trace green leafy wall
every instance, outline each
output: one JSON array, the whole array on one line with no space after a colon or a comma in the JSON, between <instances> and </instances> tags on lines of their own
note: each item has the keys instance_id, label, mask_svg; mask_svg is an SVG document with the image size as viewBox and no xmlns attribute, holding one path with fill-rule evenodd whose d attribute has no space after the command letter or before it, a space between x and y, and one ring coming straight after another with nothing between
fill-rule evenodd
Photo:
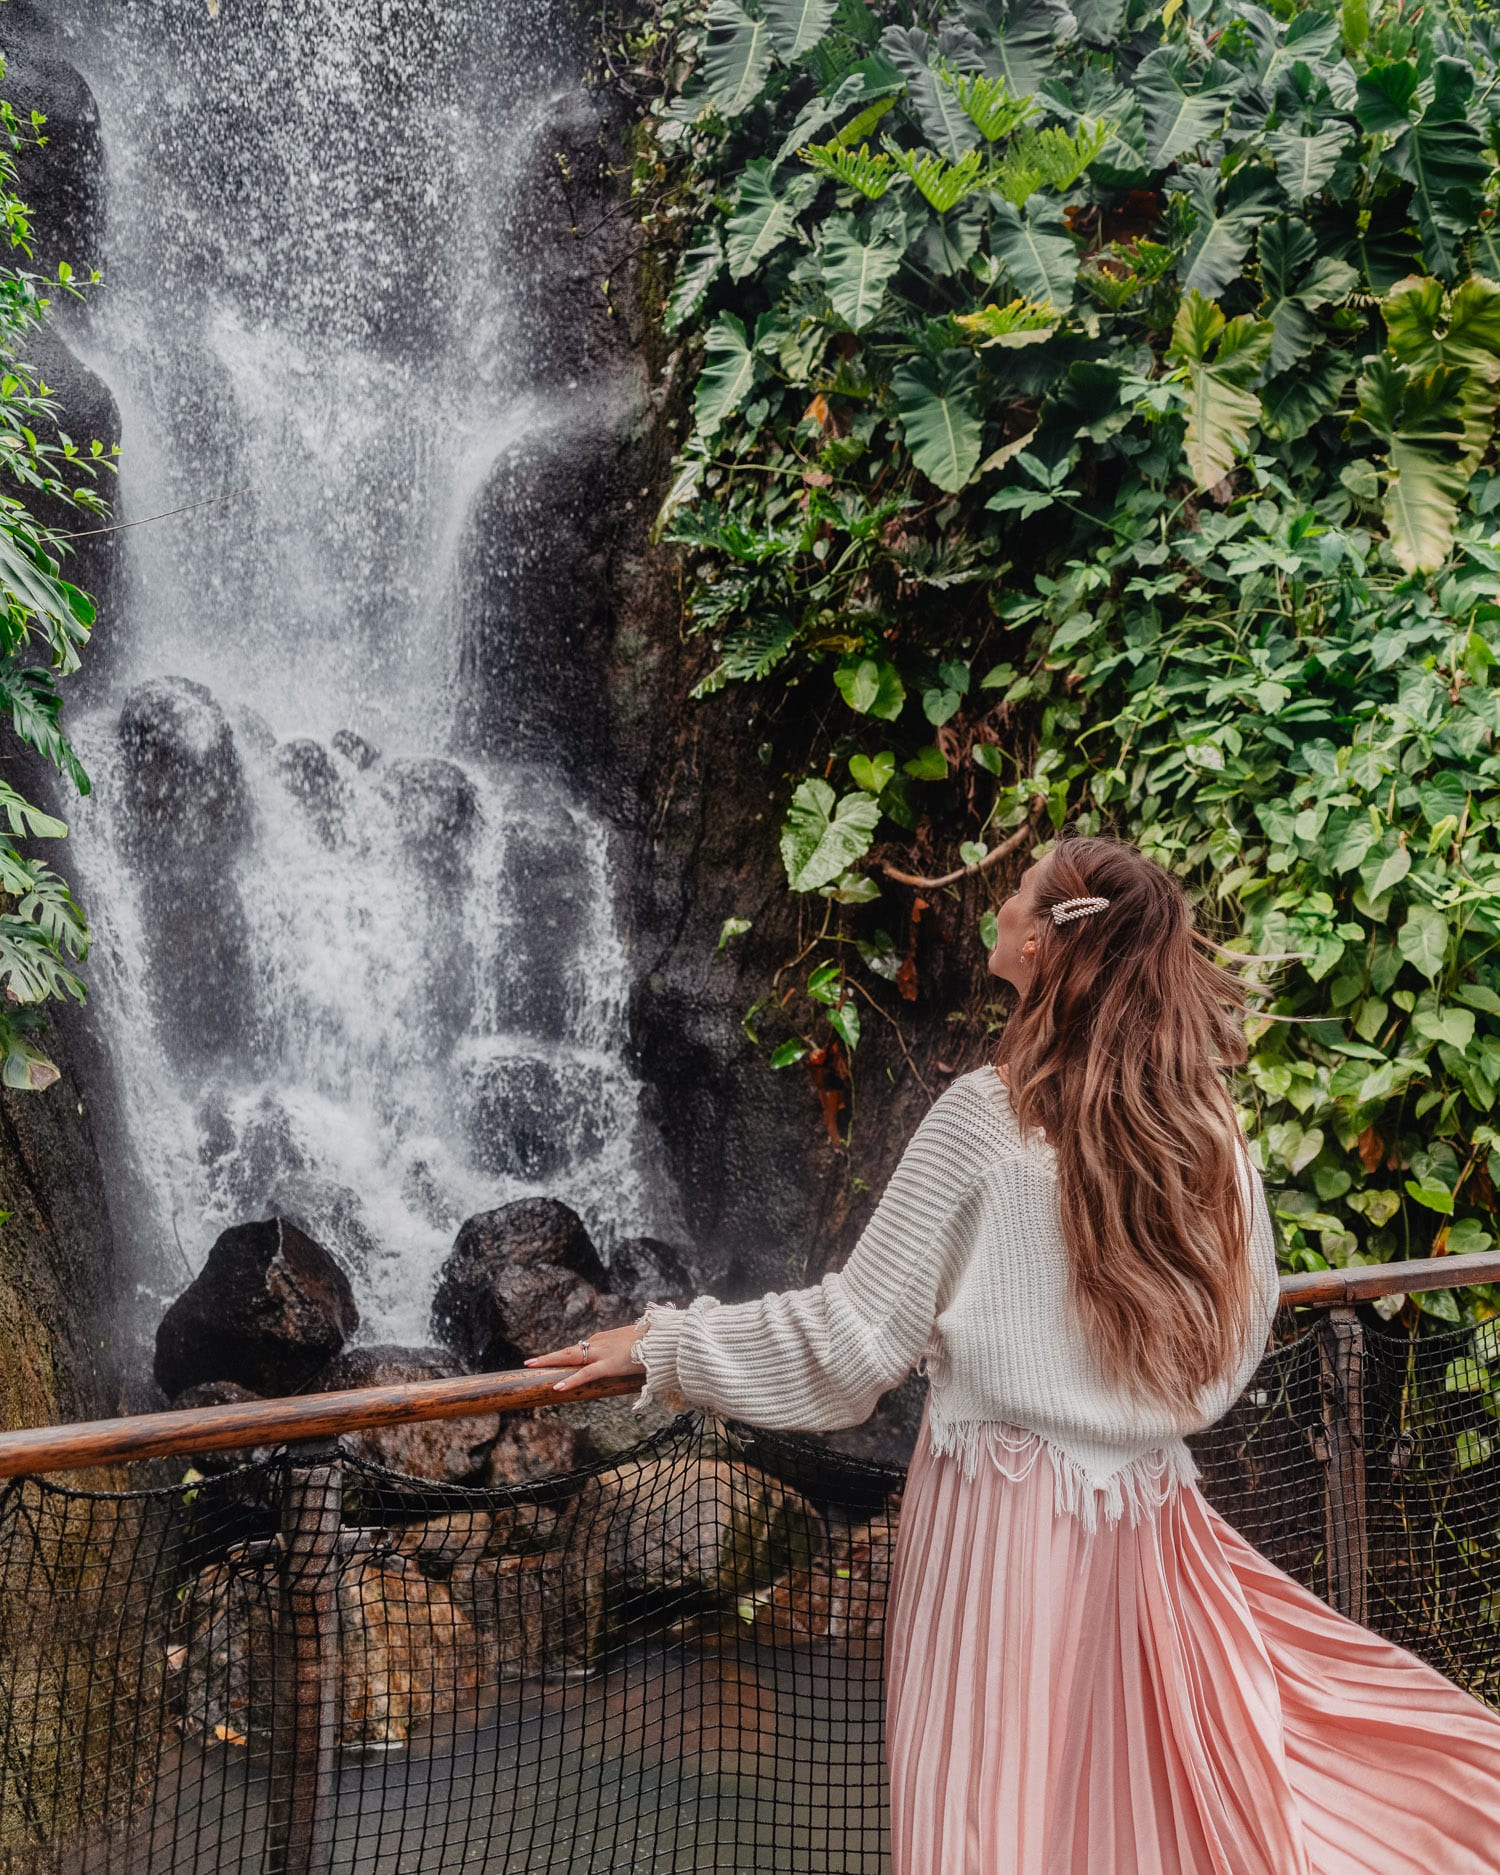
<instances>
[{"instance_id":1,"label":"green leafy wall","mask_svg":"<svg viewBox=\"0 0 1500 1875\"><path fill-rule=\"evenodd\" d=\"M812 910L808 937L746 1020L779 1067L816 1061L823 1080L855 1072L862 1012L899 1016L911 988L913 911L1002 873L1066 822L1127 833L1184 874L1212 930L1283 962L1267 970L1244 1101L1297 1268L1480 1250L1493 1244L1500 1047L1496 852L1500 522L1492 433L1500 390L1500 254L1494 250L1500 37L1489 13L1438 7L1142 5L1133 0L867 6L860 0L663 1L616 50L644 97L633 197L662 273L662 324L694 374L693 416L658 527L682 558L686 620L707 653L698 695L747 685L772 728L759 754L780 787L786 887ZM1413 1298L1407 1313L1495 1312L1493 1290Z\"/></svg>"}]
</instances>

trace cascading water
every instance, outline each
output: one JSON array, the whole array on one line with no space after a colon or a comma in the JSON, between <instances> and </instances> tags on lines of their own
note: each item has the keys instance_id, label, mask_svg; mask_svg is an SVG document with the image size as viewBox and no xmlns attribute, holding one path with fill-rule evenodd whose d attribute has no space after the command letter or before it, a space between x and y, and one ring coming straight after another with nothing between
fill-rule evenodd
<instances>
[{"instance_id":1,"label":"cascading water","mask_svg":"<svg viewBox=\"0 0 1500 1875\"><path fill-rule=\"evenodd\" d=\"M352 1265L368 1339L424 1339L434 1275L464 1215L538 1189L573 1202L603 1247L650 1224L636 1085L623 1055L626 961L613 921L609 833L524 731L477 740L463 673L476 563L501 590L543 516L525 499L528 450L556 447L606 392L548 368L519 185L557 98L576 84L551 7L454 0L96 0L86 19L58 2L55 24L98 102L106 157L105 282L67 336L119 400L125 444L116 518L133 523L217 495L222 503L126 533L124 602L76 737L96 790L74 815L74 867L96 929L91 998L112 1062L118 1225L149 1302L175 1291L223 1225L276 1208L303 1218Z\"/></svg>"}]
</instances>

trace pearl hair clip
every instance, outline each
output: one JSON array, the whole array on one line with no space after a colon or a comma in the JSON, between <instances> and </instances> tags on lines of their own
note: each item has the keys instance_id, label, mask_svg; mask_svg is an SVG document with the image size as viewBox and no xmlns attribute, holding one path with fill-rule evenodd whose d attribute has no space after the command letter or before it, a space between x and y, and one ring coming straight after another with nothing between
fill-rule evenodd
<instances>
[{"instance_id":1,"label":"pearl hair clip","mask_svg":"<svg viewBox=\"0 0 1500 1875\"><path fill-rule=\"evenodd\" d=\"M1091 915L1107 908L1110 902L1106 897L1080 897L1064 901L1051 908L1051 914L1055 925L1061 925L1067 922Z\"/></svg>"}]
</instances>

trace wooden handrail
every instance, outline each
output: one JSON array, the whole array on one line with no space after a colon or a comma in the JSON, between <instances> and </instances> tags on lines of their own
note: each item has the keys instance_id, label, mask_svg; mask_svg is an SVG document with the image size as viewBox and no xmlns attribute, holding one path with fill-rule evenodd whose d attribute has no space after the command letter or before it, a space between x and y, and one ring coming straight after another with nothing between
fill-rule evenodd
<instances>
[{"instance_id":1,"label":"wooden handrail","mask_svg":"<svg viewBox=\"0 0 1500 1875\"><path fill-rule=\"evenodd\" d=\"M487 1374L157 1413L0 1433L0 1479L26 1473L75 1470L135 1460L313 1440L377 1426L506 1412L639 1392L642 1377L627 1375L587 1381L559 1396L552 1385L561 1373L554 1368L542 1379L533 1368Z\"/></svg>"},{"instance_id":2,"label":"wooden handrail","mask_svg":"<svg viewBox=\"0 0 1500 1875\"><path fill-rule=\"evenodd\" d=\"M641 1377L628 1375L588 1382L560 1397L553 1388L556 1369L540 1379L535 1369L522 1370L158 1413L0 1433L0 1479L28 1473L76 1470L136 1460L305 1441L378 1426L515 1411L639 1392ZM1385 1294L1421 1292L1500 1281L1500 1251L1281 1276L1281 1307L1346 1305Z\"/></svg>"},{"instance_id":3,"label":"wooden handrail","mask_svg":"<svg viewBox=\"0 0 1500 1875\"><path fill-rule=\"evenodd\" d=\"M1500 1250L1452 1256L1282 1275L1281 1280L1281 1307L1348 1304L1390 1294L1420 1293L1500 1282Z\"/></svg>"}]
</instances>

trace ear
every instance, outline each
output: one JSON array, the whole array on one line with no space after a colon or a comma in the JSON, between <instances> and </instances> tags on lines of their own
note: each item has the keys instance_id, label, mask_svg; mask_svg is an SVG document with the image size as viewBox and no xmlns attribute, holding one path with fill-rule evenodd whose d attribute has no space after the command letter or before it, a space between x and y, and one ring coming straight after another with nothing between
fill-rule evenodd
<instances>
[{"instance_id":1,"label":"ear","mask_svg":"<svg viewBox=\"0 0 1500 1875\"><path fill-rule=\"evenodd\" d=\"M1035 954L1037 947L1037 936L1034 929L1024 940L1021 947L1021 956L1030 957Z\"/></svg>"}]
</instances>

